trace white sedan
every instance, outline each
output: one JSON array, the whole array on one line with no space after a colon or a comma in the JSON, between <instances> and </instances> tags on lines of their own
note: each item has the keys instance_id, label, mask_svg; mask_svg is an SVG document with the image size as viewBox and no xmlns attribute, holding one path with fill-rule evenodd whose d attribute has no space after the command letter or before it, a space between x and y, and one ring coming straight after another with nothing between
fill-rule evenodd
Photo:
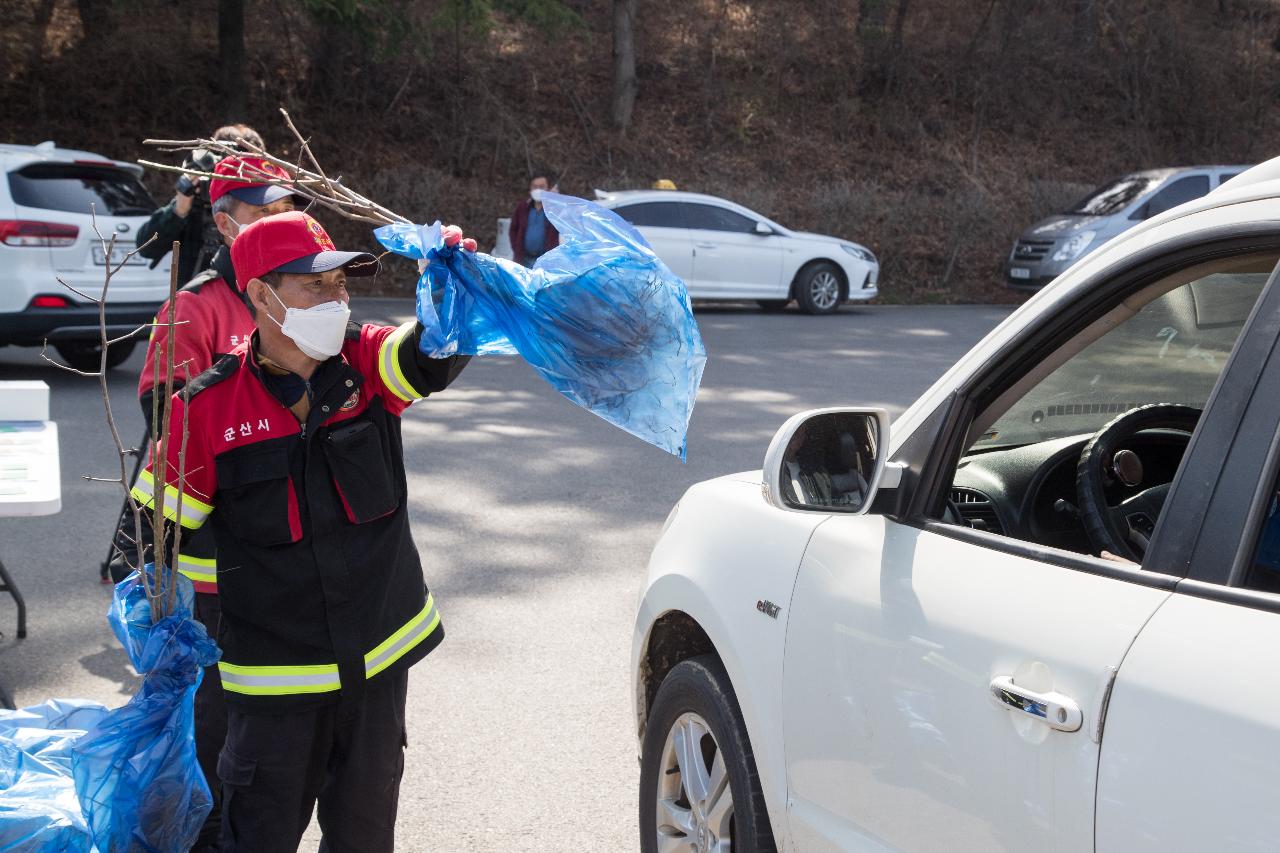
<instances>
[{"instance_id":1,"label":"white sedan","mask_svg":"<svg viewBox=\"0 0 1280 853\"><path fill-rule=\"evenodd\" d=\"M846 408L800 413L780 428L759 470L699 483L672 510L651 560L635 626L632 670L641 767L640 848L644 851L1275 851L1280 832L1280 409L1280 159L1251 170L1210 195L1145 222L1087 257L1011 315L892 424L881 410Z\"/></svg>"},{"instance_id":2,"label":"white sedan","mask_svg":"<svg viewBox=\"0 0 1280 853\"><path fill-rule=\"evenodd\" d=\"M806 314L830 314L844 301L867 301L878 295L879 264L872 251L856 243L829 236L793 231L738 204L712 196L667 190L610 192L596 190L598 204L615 211L639 230L667 266L686 282L691 298L702 300L754 300L767 310L781 310L793 299Z\"/></svg>"}]
</instances>

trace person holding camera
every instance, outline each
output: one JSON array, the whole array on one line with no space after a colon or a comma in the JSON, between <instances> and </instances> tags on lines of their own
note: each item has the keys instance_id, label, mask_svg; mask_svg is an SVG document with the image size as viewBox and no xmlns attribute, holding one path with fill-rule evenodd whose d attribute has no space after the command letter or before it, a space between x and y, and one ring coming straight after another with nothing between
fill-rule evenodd
<instances>
[{"instance_id":1,"label":"person holding camera","mask_svg":"<svg viewBox=\"0 0 1280 853\"><path fill-rule=\"evenodd\" d=\"M178 260L180 282L188 282L198 273L208 268L223 239L211 214L207 191L208 178L194 177L183 174L175 184L175 197L166 205L156 210L138 232L139 255L150 260L152 269L169 253L174 240L180 241L180 254ZM263 140L256 130L244 124L223 126L215 131L212 138L217 141L250 144L243 147L250 151L264 148ZM219 160L218 154L198 148L185 163L184 167L207 173L212 173Z\"/></svg>"}]
</instances>

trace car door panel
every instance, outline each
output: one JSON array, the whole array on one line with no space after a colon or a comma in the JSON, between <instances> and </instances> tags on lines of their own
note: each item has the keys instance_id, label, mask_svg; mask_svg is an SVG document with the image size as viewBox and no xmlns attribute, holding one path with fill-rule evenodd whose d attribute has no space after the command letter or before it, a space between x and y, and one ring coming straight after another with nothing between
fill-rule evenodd
<instances>
[{"instance_id":1,"label":"car door panel","mask_svg":"<svg viewBox=\"0 0 1280 853\"><path fill-rule=\"evenodd\" d=\"M1280 775L1276 771L1276 756L1280 754L1280 678L1280 614L1178 593L1158 611L1139 636L1120 669L1108 710L1102 742L1097 801L1097 850L1101 853L1141 851L1274 851L1280 838Z\"/></svg>"},{"instance_id":2,"label":"car door panel","mask_svg":"<svg viewBox=\"0 0 1280 853\"><path fill-rule=\"evenodd\" d=\"M787 293L781 277L783 253L780 236L754 233L756 221L734 211L707 204L686 203L684 213L693 250L693 275L700 288L720 298L782 298Z\"/></svg>"},{"instance_id":3,"label":"car door panel","mask_svg":"<svg viewBox=\"0 0 1280 853\"><path fill-rule=\"evenodd\" d=\"M836 517L818 528L805 554L791 604L784 673L785 746L789 773L789 825L800 850L1082 850L1092 845L1092 819L1098 748L1090 737L1105 691L1109 668L1116 668L1140 627L1169 595L1168 589L1062 567L876 517ZM1083 710L1084 724L1077 732L1054 731L1043 721L996 704L989 687L996 676L1013 676L1017 684L1071 696Z\"/></svg>"},{"instance_id":4,"label":"car door panel","mask_svg":"<svg viewBox=\"0 0 1280 853\"><path fill-rule=\"evenodd\" d=\"M785 298L788 284L782 281L782 250L776 235L761 235L699 230L692 230L691 234L694 258L694 277L709 290L713 290L722 298Z\"/></svg>"},{"instance_id":5,"label":"car door panel","mask_svg":"<svg viewBox=\"0 0 1280 853\"><path fill-rule=\"evenodd\" d=\"M1160 522L1171 531L1147 557L1152 564L1172 566L1187 577L1141 632L1119 670L1103 730L1098 783L1096 838L1098 851L1275 851L1280 833L1280 777L1275 770L1275 756L1280 755L1280 617L1280 596L1275 596L1280 488L1280 396L1258 392L1280 382L1280 293L1274 272L1237 344L1185 458L1179 481Z\"/></svg>"},{"instance_id":6,"label":"car door panel","mask_svg":"<svg viewBox=\"0 0 1280 853\"><path fill-rule=\"evenodd\" d=\"M699 292L698 284L694 277L693 260L693 244L689 237L689 233L686 229L652 226L637 226L637 230L643 235L660 259L678 276L686 283L692 298L705 295Z\"/></svg>"}]
</instances>

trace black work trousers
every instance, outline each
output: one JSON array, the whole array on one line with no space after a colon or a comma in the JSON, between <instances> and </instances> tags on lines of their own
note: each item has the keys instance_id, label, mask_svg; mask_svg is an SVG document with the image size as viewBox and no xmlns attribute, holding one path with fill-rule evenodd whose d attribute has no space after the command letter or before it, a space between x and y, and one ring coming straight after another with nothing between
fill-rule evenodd
<instances>
[{"instance_id":1,"label":"black work trousers","mask_svg":"<svg viewBox=\"0 0 1280 853\"><path fill-rule=\"evenodd\" d=\"M404 761L407 671L377 675L366 684L363 696L353 703L335 703L303 712L272 715L245 713L232 706L229 710L227 739L217 768L223 784L222 843L224 853L294 853L316 807L323 840L320 853L393 853L395 820Z\"/></svg>"},{"instance_id":2,"label":"black work trousers","mask_svg":"<svg viewBox=\"0 0 1280 853\"><path fill-rule=\"evenodd\" d=\"M212 794L212 807L192 848L192 853L216 853L220 850L221 820L221 785L217 773L218 760L225 741L227 729L227 711L217 663L204 669L202 681L196 692L194 707L194 730L197 759ZM195 593L195 616L213 639L218 637L221 613L219 595L211 593Z\"/></svg>"}]
</instances>

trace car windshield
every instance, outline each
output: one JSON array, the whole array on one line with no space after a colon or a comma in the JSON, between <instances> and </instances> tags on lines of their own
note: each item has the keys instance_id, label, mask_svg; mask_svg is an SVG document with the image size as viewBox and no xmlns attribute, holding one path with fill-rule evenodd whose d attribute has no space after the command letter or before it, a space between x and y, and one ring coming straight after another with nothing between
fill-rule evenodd
<instances>
[{"instance_id":1,"label":"car windshield","mask_svg":"<svg viewBox=\"0 0 1280 853\"><path fill-rule=\"evenodd\" d=\"M120 216L148 215L157 207L135 174L122 169L65 163L33 164L8 174L9 185L15 203L19 206L74 213Z\"/></svg>"},{"instance_id":2,"label":"car windshield","mask_svg":"<svg viewBox=\"0 0 1280 853\"><path fill-rule=\"evenodd\" d=\"M1129 175L1104 185L1097 189L1066 211L1069 215L1081 215L1104 216L1115 214L1160 183L1164 176L1149 173Z\"/></svg>"},{"instance_id":3,"label":"car windshield","mask_svg":"<svg viewBox=\"0 0 1280 853\"><path fill-rule=\"evenodd\" d=\"M1150 302L1075 354L1044 378L994 422L973 445L974 450L1036 442L1095 432L1121 414L1139 406L1156 403L1181 404L1203 409L1245 322L1269 276L1276 259L1271 256L1230 272L1214 273L1175 288Z\"/></svg>"}]
</instances>

